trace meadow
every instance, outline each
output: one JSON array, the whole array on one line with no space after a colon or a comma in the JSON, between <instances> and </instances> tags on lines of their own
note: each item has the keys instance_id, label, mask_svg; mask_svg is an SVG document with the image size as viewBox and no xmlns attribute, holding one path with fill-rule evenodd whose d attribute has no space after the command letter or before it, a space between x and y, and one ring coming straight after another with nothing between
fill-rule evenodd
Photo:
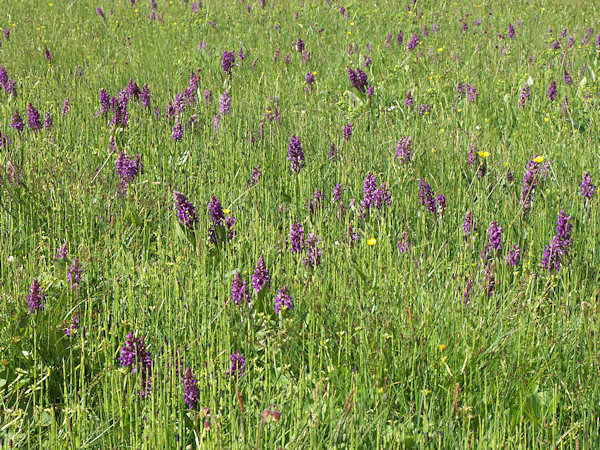
<instances>
[{"instance_id":1,"label":"meadow","mask_svg":"<svg viewBox=\"0 0 600 450\"><path fill-rule=\"evenodd\" d=\"M489 2L282 0L215 1L153 0L0 0L0 443L5 448L592 448L600 447L600 351L598 343L600 215L595 183L599 181L600 27L597 4L581 1Z\"/></svg>"}]
</instances>

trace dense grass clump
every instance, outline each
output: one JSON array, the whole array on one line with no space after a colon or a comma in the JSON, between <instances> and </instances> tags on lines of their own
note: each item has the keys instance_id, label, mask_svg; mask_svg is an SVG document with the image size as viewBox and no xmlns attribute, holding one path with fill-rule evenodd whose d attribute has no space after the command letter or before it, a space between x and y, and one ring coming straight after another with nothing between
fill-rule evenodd
<instances>
[{"instance_id":1,"label":"dense grass clump","mask_svg":"<svg viewBox=\"0 0 600 450\"><path fill-rule=\"evenodd\" d=\"M60 448L472 448L595 448L599 447L600 355L598 340L600 217L596 184L600 178L599 89L600 27L593 2L483 3L284 1L0 1L0 287L0 442L5 446Z\"/></svg>"}]
</instances>

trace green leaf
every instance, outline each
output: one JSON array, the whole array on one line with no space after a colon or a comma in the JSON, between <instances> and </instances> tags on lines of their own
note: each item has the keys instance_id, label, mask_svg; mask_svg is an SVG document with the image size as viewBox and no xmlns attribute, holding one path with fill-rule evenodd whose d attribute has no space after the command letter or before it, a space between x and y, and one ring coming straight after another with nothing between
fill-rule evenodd
<instances>
[{"instance_id":1,"label":"green leaf","mask_svg":"<svg viewBox=\"0 0 600 450\"><path fill-rule=\"evenodd\" d=\"M362 106L364 103L357 95L352 92L348 90L345 91L345 92L351 100L357 104Z\"/></svg>"},{"instance_id":2,"label":"green leaf","mask_svg":"<svg viewBox=\"0 0 600 450\"><path fill-rule=\"evenodd\" d=\"M527 396L523 406L523 414L525 418L536 425L540 424L542 420L542 402L539 394L537 392Z\"/></svg>"}]
</instances>

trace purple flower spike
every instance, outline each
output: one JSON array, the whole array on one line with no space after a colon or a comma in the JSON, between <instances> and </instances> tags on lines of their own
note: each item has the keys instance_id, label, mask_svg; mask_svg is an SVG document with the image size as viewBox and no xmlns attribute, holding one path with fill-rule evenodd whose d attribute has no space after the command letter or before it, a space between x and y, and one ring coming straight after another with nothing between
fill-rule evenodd
<instances>
[{"instance_id":1,"label":"purple flower spike","mask_svg":"<svg viewBox=\"0 0 600 450\"><path fill-rule=\"evenodd\" d=\"M1 131L0 133L0 148L4 148L6 149L8 148L10 144L10 140L6 135L2 135Z\"/></svg>"},{"instance_id":2,"label":"purple flower spike","mask_svg":"<svg viewBox=\"0 0 600 450\"><path fill-rule=\"evenodd\" d=\"M495 287L496 282L495 281L495 276L491 268L491 266L487 265L484 270L485 281L487 285L486 291L488 296L488 297L492 297Z\"/></svg>"},{"instance_id":3,"label":"purple flower spike","mask_svg":"<svg viewBox=\"0 0 600 450\"><path fill-rule=\"evenodd\" d=\"M48 110L45 114L44 121L44 128L48 131L50 131L53 125L53 119L49 111Z\"/></svg>"},{"instance_id":4,"label":"purple flower spike","mask_svg":"<svg viewBox=\"0 0 600 450\"><path fill-rule=\"evenodd\" d=\"M71 338L74 331L76 331L79 327L79 317L77 313L74 313L72 317L71 323L70 323L69 327L63 329L64 334L68 337Z\"/></svg>"},{"instance_id":5,"label":"purple flower spike","mask_svg":"<svg viewBox=\"0 0 600 450\"><path fill-rule=\"evenodd\" d=\"M439 193L436 197L436 201L439 213L442 214L446 209L447 208L446 197L440 194Z\"/></svg>"},{"instance_id":6,"label":"purple flower spike","mask_svg":"<svg viewBox=\"0 0 600 450\"><path fill-rule=\"evenodd\" d=\"M410 242L408 238L408 232L405 230L402 235L400 240L398 241L397 246L401 254L402 253L407 253L410 248Z\"/></svg>"},{"instance_id":7,"label":"purple flower spike","mask_svg":"<svg viewBox=\"0 0 600 450\"><path fill-rule=\"evenodd\" d=\"M118 190L118 196L127 195L128 188L130 183L141 174L144 174L144 167L139 154L134 158L130 158L123 149L116 161L116 172L120 179Z\"/></svg>"},{"instance_id":8,"label":"purple flower spike","mask_svg":"<svg viewBox=\"0 0 600 450\"><path fill-rule=\"evenodd\" d=\"M314 269L320 264L321 260L322 250L317 247L320 241L320 240L315 234L311 233L306 240L305 251L305 255L307 255L303 257L303 262L306 268L310 267Z\"/></svg>"},{"instance_id":9,"label":"purple flower spike","mask_svg":"<svg viewBox=\"0 0 600 450\"><path fill-rule=\"evenodd\" d=\"M412 154L412 136L404 136L397 142L395 158L400 160L401 162L406 163L410 162Z\"/></svg>"},{"instance_id":10,"label":"purple flower spike","mask_svg":"<svg viewBox=\"0 0 600 450\"><path fill-rule=\"evenodd\" d=\"M477 150L476 145L474 142L470 145L468 153L468 163L472 165L473 164L475 163L476 157L476 152Z\"/></svg>"},{"instance_id":11,"label":"purple flower spike","mask_svg":"<svg viewBox=\"0 0 600 450\"><path fill-rule=\"evenodd\" d=\"M58 259L66 258L66 257L68 253L67 244L68 243L64 242L61 247L57 248L56 255L55 253L55 258Z\"/></svg>"},{"instance_id":12,"label":"purple flower spike","mask_svg":"<svg viewBox=\"0 0 600 450\"><path fill-rule=\"evenodd\" d=\"M82 271L78 258L76 258L72 265L69 268L67 279L71 285L72 289L77 289L78 286L81 279L81 275Z\"/></svg>"},{"instance_id":13,"label":"purple flower spike","mask_svg":"<svg viewBox=\"0 0 600 450\"><path fill-rule=\"evenodd\" d=\"M144 84L141 90L140 97L142 101L142 106L143 104L144 108L150 109L151 107L151 98L149 89L147 85L148 84Z\"/></svg>"},{"instance_id":14,"label":"purple flower spike","mask_svg":"<svg viewBox=\"0 0 600 450\"><path fill-rule=\"evenodd\" d=\"M208 207L211 217L212 223L213 221L214 226L218 227L223 225L223 221L225 220L225 216L221 204L219 200L216 196L212 196L210 201Z\"/></svg>"},{"instance_id":15,"label":"purple flower spike","mask_svg":"<svg viewBox=\"0 0 600 450\"><path fill-rule=\"evenodd\" d=\"M508 28L508 32L507 35L509 39L514 39L516 35L514 26L512 25L514 24L509 24Z\"/></svg>"},{"instance_id":16,"label":"purple flower spike","mask_svg":"<svg viewBox=\"0 0 600 450\"><path fill-rule=\"evenodd\" d=\"M44 295L42 294L40 285L37 279L34 279L32 284L30 288L30 292L27 297L29 313L32 314L36 313L41 310L43 310L43 305Z\"/></svg>"},{"instance_id":17,"label":"purple flower spike","mask_svg":"<svg viewBox=\"0 0 600 450\"><path fill-rule=\"evenodd\" d=\"M521 250L519 246L520 245L515 245L510 249L508 250L505 261L507 266L509 265L513 267L519 264L521 255Z\"/></svg>"},{"instance_id":18,"label":"purple flower spike","mask_svg":"<svg viewBox=\"0 0 600 450\"><path fill-rule=\"evenodd\" d=\"M493 221L487 231L488 235L488 243L487 247L490 252L501 252L502 248L501 238L502 239L503 228L499 226L498 221Z\"/></svg>"},{"instance_id":19,"label":"purple flower spike","mask_svg":"<svg viewBox=\"0 0 600 450\"><path fill-rule=\"evenodd\" d=\"M259 292L263 289L265 285L271 286L270 275L265 263L263 254L261 254L254 272L252 276L252 284L255 290Z\"/></svg>"},{"instance_id":20,"label":"purple flower spike","mask_svg":"<svg viewBox=\"0 0 600 450\"><path fill-rule=\"evenodd\" d=\"M411 91L408 91L406 95L406 97L404 101L405 106L409 108L409 109L413 109L415 101L412 95Z\"/></svg>"},{"instance_id":21,"label":"purple flower spike","mask_svg":"<svg viewBox=\"0 0 600 450\"><path fill-rule=\"evenodd\" d=\"M552 101L554 101L555 100L557 96L556 81L552 81L547 90L547 97Z\"/></svg>"},{"instance_id":22,"label":"purple flower spike","mask_svg":"<svg viewBox=\"0 0 600 450\"><path fill-rule=\"evenodd\" d=\"M572 228L572 224L568 223L571 218L570 216L566 216L565 210L561 210L558 217L557 221L557 225L555 229L556 234L561 240L561 241L565 247L569 247L571 243L571 239L570 235Z\"/></svg>"},{"instance_id":23,"label":"purple flower spike","mask_svg":"<svg viewBox=\"0 0 600 450\"><path fill-rule=\"evenodd\" d=\"M476 226L471 212L469 211L465 217L463 224L463 229L464 233L466 236L470 236L471 232L476 231Z\"/></svg>"},{"instance_id":24,"label":"purple flower spike","mask_svg":"<svg viewBox=\"0 0 600 450\"><path fill-rule=\"evenodd\" d=\"M355 245L361 240L360 236L356 233L352 224L353 223L349 224L347 236L350 248L354 248Z\"/></svg>"},{"instance_id":25,"label":"purple flower spike","mask_svg":"<svg viewBox=\"0 0 600 450\"><path fill-rule=\"evenodd\" d=\"M334 143L332 141L329 152L329 156L331 161L334 161L337 155L337 150Z\"/></svg>"},{"instance_id":26,"label":"purple flower spike","mask_svg":"<svg viewBox=\"0 0 600 450\"><path fill-rule=\"evenodd\" d=\"M572 218L566 215L565 211L561 209L557 221L557 225L555 230L556 234L550 241L545 250L542 260L542 267L551 272L553 270L559 271L563 262L563 257L568 255L570 251L570 246L572 242L571 234L572 226L568 221Z\"/></svg>"},{"instance_id":27,"label":"purple flower spike","mask_svg":"<svg viewBox=\"0 0 600 450\"><path fill-rule=\"evenodd\" d=\"M365 212L371 209L376 208L380 210L383 209L384 205L389 205L391 202L391 196L387 189L387 188L384 182L378 187L375 175L369 173L365 178L363 185L363 198L362 205Z\"/></svg>"},{"instance_id":28,"label":"purple flower spike","mask_svg":"<svg viewBox=\"0 0 600 450\"><path fill-rule=\"evenodd\" d=\"M178 121L172 129L172 136L171 136L174 141L181 141L183 137L183 127L181 123L179 122Z\"/></svg>"},{"instance_id":29,"label":"purple flower spike","mask_svg":"<svg viewBox=\"0 0 600 450\"><path fill-rule=\"evenodd\" d=\"M532 197L535 189L537 187L539 175L539 171L540 167L539 163L535 161L536 155L527 164L525 173L523 177L522 186L522 192L520 202L521 203L523 212L527 214L531 208Z\"/></svg>"},{"instance_id":30,"label":"purple flower spike","mask_svg":"<svg viewBox=\"0 0 600 450\"><path fill-rule=\"evenodd\" d=\"M338 183L334 188L333 195L333 202L338 204L341 200L341 195L346 189L344 188L342 183Z\"/></svg>"},{"instance_id":31,"label":"purple flower spike","mask_svg":"<svg viewBox=\"0 0 600 450\"><path fill-rule=\"evenodd\" d=\"M347 68L347 72L351 86L363 93L365 93L368 85L368 79L366 74L358 67L355 72L352 68Z\"/></svg>"},{"instance_id":32,"label":"purple flower spike","mask_svg":"<svg viewBox=\"0 0 600 450\"><path fill-rule=\"evenodd\" d=\"M312 91L314 87L315 80L314 73L312 72L308 72L306 75L305 80L306 88L307 92L312 92Z\"/></svg>"},{"instance_id":33,"label":"purple flower spike","mask_svg":"<svg viewBox=\"0 0 600 450\"><path fill-rule=\"evenodd\" d=\"M352 135L353 129L353 123L349 123L345 125L343 129L343 136L346 141L349 141Z\"/></svg>"},{"instance_id":34,"label":"purple flower spike","mask_svg":"<svg viewBox=\"0 0 600 450\"><path fill-rule=\"evenodd\" d=\"M423 104L419 104L417 108L417 112L419 115L423 115L428 113L430 112L432 108L430 104L425 103Z\"/></svg>"},{"instance_id":35,"label":"purple flower spike","mask_svg":"<svg viewBox=\"0 0 600 450\"><path fill-rule=\"evenodd\" d=\"M526 85L522 90L521 95L519 101L519 107L524 107L527 101L529 100L531 92L531 89L529 85Z\"/></svg>"},{"instance_id":36,"label":"purple flower spike","mask_svg":"<svg viewBox=\"0 0 600 450\"><path fill-rule=\"evenodd\" d=\"M402 45L403 41L404 35L402 30L400 30L398 34L396 39L397 45ZM390 35L390 41L392 36L393 35Z\"/></svg>"},{"instance_id":37,"label":"purple flower spike","mask_svg":"<svg viewBox=\"0 0 600 450\"><path fill-rule=\"evenodd\" d=\"M419 195L421 205L426 206L430 212L436 214L437 212L436 202L434 198L433 188L423 179L419 179L419 186L420 190Z\"/></svg>"},{"instance_id":38,"label":"purple flower spike","mask_svg":"<svg viewBox=\"0 0 600 450\"><path fill-rule=\"evenodd\" d=\"M184 391L184 401L190 411L195 408L199 399L200 391L198 387L198 383L197 379L193 374L190 367L187 367L185 374L183 378L182 383Z\"/></svg>"},{"instance_id":39,"label":"purple flower spike","mask_svg":"<svg viewBox=\"0 0 600 450\"><path fill-rule=\"evenodd\" d=\"M24 124L22 119L17 110L15 110L12 116L12 120L10 126L18 131L23 131L24 127Z\"/></svg>"},{"instance_id":40,"label":"purple flower spike","mask_svg":"<svg viewBox=\"0 0 600 450\"><path fill-rule=\"evenodd\" d=\"M235 61L235 53L234 51L230 52L224 51L222 55L222 66L223 70L226 74L230 74L232 68Z\"/></svg>"},{"instance_id":41,"label":"purple flower spike","mask_svg":"<svg viewBox=\"0 0 600 450\"><path fill-rule=\"evenodd\" d=\"M32 103L29 103L27 109L27 118L28 126L31 130L36 131L40 130L42 128L41 117L37 109L33 105Z\"/></svg>"},{"instance_id":42,"label":"purple flower spike","mask_svg":"<svg viewBox=\"0 0 600 450\"><path fill-rule=\"evenodd\" d=\"M69 97L67 97L64 102L62 110L62 116L65 117L70 111L70 101Z\"/></svg>"},{"instance_id":43,"label":"purple flower spike","mask_svg":"<svg viewBox=\"0 0 600 450\"><path fill-rule=\"evenodd\" d=\"M229 115L230 113L231 101L231 96L228 88L222 95L220 102L219 110L219 114L220 116Z\"/></svg>"},{"instance_id":44,"label":"purple flower spike","mask_svg":"<svg viewBox=\"0 0 600 450\"><path fill-rule=\"evenodd\" d=\"M591 200L595 194L596 188L592 181L590 174L586 172L581 182L581 186L580 193L586 200Z\"/></svg>"},{"instance_id":45,"label":"purple flower spike","mask_svg":"<svg viewBox=\"0 0 600 450\"><path fill-rule=\"evenodd\" d=\"M253 168L251 175L250 186L255 186L262 177L262 174L260 170L260 166L258 165Z\"/></svg>"},{"instance_id":46,"label":"purple flower spike","mask_svg":"<svg viewBox=\"0 0 600 450\"><path fill-rule=\"evenodd\" d=\"M289 140L288 156L288 160L290 163L292 173L299 173L305 166L305 160L304 153L299 137L295 135L292 135Z\"/></svg>"},{"instance_id":47,"label":"purple flower spike","mask_svg":"<svg viewBox=\"0 0 600 450\"><path fill-rule=\"evenodd\" d=\"M111 104L111 100L110 96L105 89L101 88L99 96L100 100L100 105L99 114L102 115L106 115L108 112L110 108Z\"/></svg>"},{"instance_id":48,"label":"purple flower spike","mask_svg":"<svg viewBox=\"0 0 600 450\"><path fill-rule=\"evenodd\" d=\"M564 82L568 85L570 85L573 83L573 79L571 75L566 71L568 70L564 70L563 78Z\"/></svg>"},{"instance_id":49,"label":"purple flower spike","mask_svg":"<svg viewBox=\"0 0 600 450\"><path fill-rule=\"evenodd\" d=\"M407 46L408 50L412 50L411 51L415 49L419 42L419 37L417 33L413 34L411 40L408 42Z\"/></svg>"},{"instance_id":50,"label":"purple flower spike","mask_svg":"<svg viewBox=\"0 0 600 450\"><path fill-rule=\"evenodd\" d=\"M180 224L190 229L193 229L198 221L194 205L189 201L185 195L177 191L173 191L173 196Z\"/></svg>"},{"instance_id":51,"label":"purple flower spike","mask_svg":"<svg viewBox=\"0 0 600 450\"><path fill-rule=\"evenodd\" d=\"M550 241L545 250L542 259L542 267L550 271L554 270L559 271L562 263L562 257L563 255L560 240L556 235Z\"/></svg>"},{"instance_id":52,"label":"purple flower spike","mask_svg":"<svg viewBox=\"0 0 600 450\"><path fill-rule=\"evenodd\" d=\"M274 300L275 312L277 314L279 314L282 308L287 310L291 310L295 307L292 300L292 296L289 293L289 289L284 285L279 290Z\"/></svg>"},{"instance_id":53,"label":"purple flower spike","mask_svg":"<svg viewBox=\"0 0 600 450\"><path fill-rule=\"evenodd\" d=\"M239 305L245 301L245 302L249 303L251 299L248 285L242 278L237 270L232 281L232 286L231 290L232 294L232 299L235 305Z\"/></svg>"},{"instance_id":54,"label":"purple flower spike","mask_svg":"<svg viewBox=\"0 0 600 450\"><path fill-rule=\"evenodd\" d=\"M295 223L290 226L290 246L289 251L293 253L299 253L303 251L305 245L304 236L304 231L300 223Z\"/></svg>"},{"instance_id":55,"label":"purple flower spike","mask_svg":"<svg viewBox=\"0 0 600 450\"><path fill-rule=\"evenodd\" d=\"M362 203L365 210L368 210L375 206L377 202L377 184L375 175L369 174L364 178L363 189L363 201Z\"/></svg>"},{"instance_id":56,"label":"purple flower spike","mask_svg":"<svg viewBox=\"0 0 600 450\"><path fill-rule=\"evenodd\" d=\"M464 303L465 305L469 303L473 285L473 280L472 276L470 276L466 283L465 290L463 296Z\"/></svg>"},{"instance_id":57,"label":"purple flower spike","mask_svg":"<svg viewBox=\"0 0 600 450\"><path fill-rule=\"evenodd\" d=\"M238 350L230 356L231 365L230 370L226 373L230 378L236 376L239 378L244 374L246 367L246 362L245 355Z\"/></svg>"},{"instance_id":58,"label":"purple flower spike","mask_svg":"<svg viewBox=\"0 0 600 450\"><path fill-rule=\"evenodd\" d=\"M105 16L104 13L102 9L103 8L98 7L97 6L96 11L99 17L103 18L104 20Z\"/></svg>"},{"instance_id":59,"label":"purple flower spike","mask_svg":"<svg viewBox=\"0 0 600 450\"><path fill-rule=\"evenodd\" d=\"M477 89L473 86L469 84L465 84L465 87L468 99L471 102L475 102L477 98L479 95Z\"/></svg>"},{"instance_id":60,"label":"purple flower spike","mask_svg":"<svg viewBox=\"0 0 600 450\"><path fill-rule=\"evenodd\" d=\"M132 333L128 333L125 344L121 349L121 355L119 359L121 366L130 368L133 373L141 373L142 380L142 390L137 392L143 397L150 393L151 389L152 365L152 360L150 352L148 352L145 346L143 337L135 338Z\"/></svg>"}]
</instances>

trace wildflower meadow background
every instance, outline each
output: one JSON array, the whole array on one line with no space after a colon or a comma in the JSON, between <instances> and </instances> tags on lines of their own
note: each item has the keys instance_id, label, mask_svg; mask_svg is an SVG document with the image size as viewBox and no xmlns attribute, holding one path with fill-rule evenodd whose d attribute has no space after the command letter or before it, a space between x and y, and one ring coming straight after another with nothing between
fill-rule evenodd
<instances>
[{"instance_id":1,"label":"wildflower meadow background","mask_svg":"<svg viewBox=\"0 0 600 450\"><path fill-rule=\"evenodd\" d=\"M0 0L0 443L10 448L496 448L598 448L600 428L599 272L599 89L600 16L593 1L502 2L340 1Z\"/></svg>"}]
</instances>

